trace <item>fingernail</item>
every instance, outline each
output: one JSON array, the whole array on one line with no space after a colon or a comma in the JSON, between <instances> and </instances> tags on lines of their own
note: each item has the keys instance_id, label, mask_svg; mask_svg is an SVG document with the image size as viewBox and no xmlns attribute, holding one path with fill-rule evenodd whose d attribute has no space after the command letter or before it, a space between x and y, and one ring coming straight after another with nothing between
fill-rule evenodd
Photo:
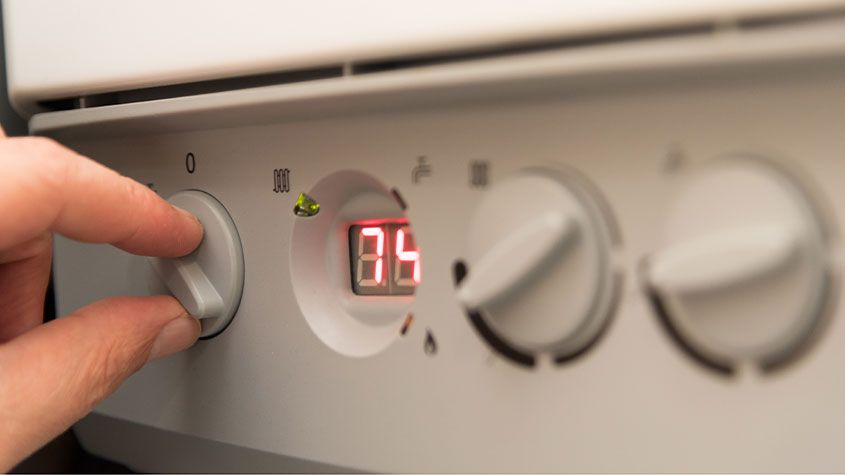
<instances>
[{"instance_id":1,"label":"fingernail","mask_svg":"<svg viewBox=\"0 0 845 475\"><path fill-rule=\"evenodd\" d=\"M187 211L186 210L174 205L170 205L181 214L195 223L202 229L202 225L198 218L193 214Z\"/></svg>"},{"instance_id":2,"label":"fingernail","mask_svg":"<svg viewBox=\"0 0 845 475\"><path fill-rule=\"evenodd\" d=\"M166 324L162 329L154 342L149 356L148 361L163 358L191 347L196 341L200 333L200 322L195 318L187 315L178 318Z\"/></svg>"}]
</instances>

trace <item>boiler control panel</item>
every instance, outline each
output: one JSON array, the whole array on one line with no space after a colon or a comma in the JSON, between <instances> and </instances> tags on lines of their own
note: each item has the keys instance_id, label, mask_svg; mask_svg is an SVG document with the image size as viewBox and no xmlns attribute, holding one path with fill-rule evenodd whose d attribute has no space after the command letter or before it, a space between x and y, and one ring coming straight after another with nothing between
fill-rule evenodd
<instances>
[{"instance_id":1,"label":"boiler control panel","mask_svg":"<svg viewBox=\"0 0 845 475\"><path fill-rule=\"evenodd\" d=\"M208 239L188 260L148 260L105 247L57 239L54 281L62 314L103 296L171 292L203 318L204 337L192 349L144 368L76 428L85 448L143 470L325 470L333 467L381 471L834 471L845 469L845 316L836 303L842 291L841 232L845 216L845 39L822 35L819 44L840 41L824 55L780 54L752 37L729 51L715 50L711 39L692 40L676 51L658 42L598 48L590 65L556 51L333 80L41 114L31 127L153 188L158 194L200 214Z\"/></svg>"}]
</instances>

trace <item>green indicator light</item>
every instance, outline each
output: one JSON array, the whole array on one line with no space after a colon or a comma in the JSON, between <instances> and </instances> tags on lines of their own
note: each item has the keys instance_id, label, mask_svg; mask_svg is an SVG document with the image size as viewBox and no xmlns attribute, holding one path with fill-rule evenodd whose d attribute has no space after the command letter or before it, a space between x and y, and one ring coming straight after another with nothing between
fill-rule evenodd
<instances>
[{"instance_id":1,"label":"green indicator light","mask_svg":"<svg viewBox=\"0 0 845 475\"><path fill-rule=\"evenodd\" d=\"M297 199L293 210L296 215L302 217L312 217L318 214L321 206L311 197L304 193L301 193Z\"/></svg>"}]
</instances>

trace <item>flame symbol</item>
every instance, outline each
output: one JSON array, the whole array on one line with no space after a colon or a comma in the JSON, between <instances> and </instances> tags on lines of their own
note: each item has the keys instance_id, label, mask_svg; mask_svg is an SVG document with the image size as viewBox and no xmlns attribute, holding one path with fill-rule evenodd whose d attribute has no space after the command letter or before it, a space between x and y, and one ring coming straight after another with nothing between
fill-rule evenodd
<instances>
[{"instance_id":1,"label":"flame symbol","mask_svg":"<svg viewBox=\"0 0 845 475\"><path fill-rule=\"evenodd\" d=\"M427 355L432 356L436 353L437 349L437 344L433 336L433 335L429 329L426 329L426 335L424 345L424 351Z\"/></svg>"}]
</instances>

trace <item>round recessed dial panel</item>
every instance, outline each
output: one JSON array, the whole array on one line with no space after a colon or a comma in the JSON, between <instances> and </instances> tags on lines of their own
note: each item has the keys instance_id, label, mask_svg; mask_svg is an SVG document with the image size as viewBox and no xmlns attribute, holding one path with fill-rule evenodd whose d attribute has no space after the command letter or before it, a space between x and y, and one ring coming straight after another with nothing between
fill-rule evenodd
<instances>
[{"instance_id":1,"label":"round recessed dial panel","mask_svg":"<svg viewBox=\"0 0 845 475\"><path fill-rule=\"evenodd\" d=\"M189 313L199 319L202 326L201 337L206 338L215 336L223 331L233 319L240 303L244 282L244 259L240 238L233 221L221 203L208 193L196 190L187 190L176 193L169 198L169 202L196 215L204 227L203 240L197 249L189 255L179 258L149 258L149 262L159 280L156 285L163 286L176 297Z\"/></svg>"},{"instance_id":2,"label":"round recessed dial panel","mask_svg":"<svg viewBox=\"0 0 845 475\"><path fill-rule=\"evenodd\" d=\"M775 367L788 360L810 337L821 320L830 297L832 275L829 268L829 247L826 229L816 204L794 176L775 163L754 157L734 156L712 161L690 172L672 201L665 223L663 243L646 260L643 269L645 282L656 309L672 333L693 356L713 368L729 372L745 360L765 368Z\"/></svg>"},{"instance_id":3,"label":"round recessed dial panel","mask_svg":"<svg viewBox=\"0 0 845 475\"><path fill-rule=\"evenodd\" d=\"M555 359L562 360L585 349L601 332L610 316L619 283L613 258L614 244L611 224L597 197L581 178L573 174L551 169L534 169L521 172L496 184L485 194L470 223L465 263L465 275L458 284L457 298L484 329L480 331L503 353L531 366L537 353L550 353Z\"/></svg>"},{"instance_id":4,"label":"round recessed dial panel","mask_svg":"<svg viewBox=\"0 0 845 475\"><path fill-rule=\"evenodd\" d=\"M383 351L399 338L413 319L410 310L415 298L415 289L421 278L420 253L396 190L392 191L372 176L359 171L342 170L323 177L306 194L319 205L320 212L310 216L296 215L291 241L290 258L290 271L295 297L303 316L313 332L323 343L342 355L352 357L368 357Z\"/></svg>"}]
</instances>

